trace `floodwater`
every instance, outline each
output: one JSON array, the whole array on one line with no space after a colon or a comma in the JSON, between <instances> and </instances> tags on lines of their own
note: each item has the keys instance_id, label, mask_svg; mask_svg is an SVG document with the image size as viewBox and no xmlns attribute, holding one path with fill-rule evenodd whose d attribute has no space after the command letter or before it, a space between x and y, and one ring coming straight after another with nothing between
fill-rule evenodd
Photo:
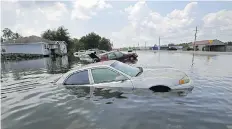
<instances>
[{"instance_id":1,"label":"floodwater","mask_svg":"<svg viewBox=\"0 0 232 129\"><path fill-rule=\"evenodd\" d=\"M173 93L161 93L149 95L142 92L139 94L105 90L100 92L90 88L79 88L67 89L61 86L56 86L51 83L56 77L69 70L82 65L75 58L67 57L53 59L47 58L15 62L1 62L1 128L4 129L152 129L232 129L232 55L219 55L215 56L199 55L194 55L187 53L182 53L164 52L156 53L147 51L145 52L138 52L138 61L132 64L149 68L156 66L169 66L180 69L188 74L192 79L195 86L193 90L184 95Z\"/></svg>"}]
</instances>

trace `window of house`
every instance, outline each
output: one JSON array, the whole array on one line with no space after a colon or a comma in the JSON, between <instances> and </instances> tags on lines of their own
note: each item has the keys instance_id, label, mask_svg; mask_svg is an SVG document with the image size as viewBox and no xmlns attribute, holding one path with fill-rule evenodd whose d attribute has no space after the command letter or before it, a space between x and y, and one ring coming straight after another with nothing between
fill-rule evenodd
<instances>
[{"instance_id":1,"label":"window of house","mask_svg":"<svg viewBox=\"0 0 232 129\"><path fill-rule=\"evenodd\" d=\"M94 82L95 83L99 83L110 82L120 80L126 79L127 78L122 75L107 68L99 68L97 69L92 69L91 72L92 70L92 74Z\"/></svg>"},{"instance_id":2,"label":"window of house","mask_svg":"<svg viewBox=\"0 0 232 129\"><path fill-rule=\"evenodd\" d=\"M67 85L81 85L90 84L88 74L88 70L83 70L85 71L82 71L75 73L68 77L68 78L65 82L64 84Z\"/></svg>"}]
</instances>

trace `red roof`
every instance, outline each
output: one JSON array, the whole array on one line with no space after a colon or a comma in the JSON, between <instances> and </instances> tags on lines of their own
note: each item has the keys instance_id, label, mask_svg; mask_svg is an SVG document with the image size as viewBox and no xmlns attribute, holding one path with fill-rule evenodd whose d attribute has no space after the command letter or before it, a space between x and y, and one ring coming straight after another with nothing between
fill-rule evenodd
<instances>
[{"instance_id":1,"label":"red roof","mask_svg":"<svg viewBox=\"0 0 232 129\"><path fill-rule=\"evenodd\" d=\"M204 40L200 41L196 41L195 43L196 45L200 45L209 44L210 43L209 40ZM193 43L194 45L194 42Z\"/></svg>"}]
</instances>

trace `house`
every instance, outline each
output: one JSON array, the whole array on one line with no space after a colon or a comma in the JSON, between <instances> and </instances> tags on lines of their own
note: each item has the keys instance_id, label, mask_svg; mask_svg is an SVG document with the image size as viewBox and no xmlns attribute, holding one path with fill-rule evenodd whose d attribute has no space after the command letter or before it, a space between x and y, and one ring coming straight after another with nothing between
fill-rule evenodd
<instances>
[{"instance_id":1,"label":"house","mask_svg":"<svg viewBox=\"0 0 232 129\"><path fill-rule=\"evenodd\" d=\"M194 41L192 44L194 48L195 45L195 50L204 51L222 51L220 52L226 51L226 47L225 43L219 40L215 39L216 40L208 40L196 41L194 45Z\"/></svg>"},{"instance_id":2,"label":"house","mask_svg":"<svg viewBox=\"0 0 232 129\"><path fill-rule=\"evenodd\" d=\"M67 44L63 41L52 41L35 36L28 36L30 37L25 37L17 39L13 41L8 41L1 43L1 53L4 54L31 54L48 56L51 55L63 55L67 54Z\"/></svg>"}]
</instances>

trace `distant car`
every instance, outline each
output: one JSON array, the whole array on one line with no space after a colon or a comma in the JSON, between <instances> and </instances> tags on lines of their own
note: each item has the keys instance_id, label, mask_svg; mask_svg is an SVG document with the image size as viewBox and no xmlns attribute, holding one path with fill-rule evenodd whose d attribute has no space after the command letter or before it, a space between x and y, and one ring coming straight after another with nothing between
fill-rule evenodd
<instances>
[{"instance_id":1,"label":"distant car","mask_svg":"<svg viewBox=\"0 0 232 129\"><path fill-rule=\"evenodd\" d=\"M133 52L133 49L128 49L128 53L131 52Z\"/></svg>"},{"instance_id":2,"label":"distant car","mask_svg":"<svg viewBox=\"0 0 232 129\"><path fill-rule=\"evenodd\" d=\"M134 60L136 60L138 56L136 53L123 53L119 51L110 51L110 52L99 54L98 56L100 59L100 61L115 60L117 60L123 62Z\"/></svg>"},{"instance_id":3,"label":"distant car","mask_svg":"<svg viewBox=\"0 0 232 129\"><path fill-rule=\"evenodd\" d=\"M58 85L73 86L92 86L98 88L111 88L116 87L114 88L121 87L135 89L146 89L155 92L181 91L188 89L192 89L193 87L192 83L189 77L185 73L175 69L171 68L166 68L144 69L141 67L134 67L130 65L118 61L112 60L111 61L107 61L90 64L74 70L70 71L66 73L54 82Z\"/></svg>"},{"instance_id":4,"label":"distant car","mask_svg":"<svg viewBox=\"0 0 232 129\"><path fill-rule=\"evenodd\" d=\"M176 51L178 49L174 47L170 47L170 48L167 49L169 50Z\"/></svg>"},{"instance_id":5,"label":"distant car","mask_svg":"<svg viewBox=\"0 0 232 129\"><path fill-rule=\"evenodd\" d=\"M79 50L78 52L74 52L74 56L77 57L79 57L85 54L87 52L84 50Z\"/></svg>"}]
</instances>

